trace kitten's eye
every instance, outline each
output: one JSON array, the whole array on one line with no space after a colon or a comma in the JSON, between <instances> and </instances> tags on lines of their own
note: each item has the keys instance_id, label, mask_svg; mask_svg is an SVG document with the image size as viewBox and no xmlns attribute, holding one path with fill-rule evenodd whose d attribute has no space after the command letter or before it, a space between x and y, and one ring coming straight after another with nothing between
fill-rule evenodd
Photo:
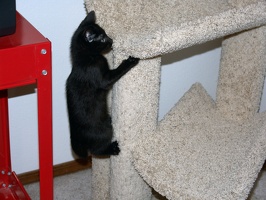
<instances>
[{"instance_id":1,"label":"kitten's eye","mask_svg":"<svg viewBox=\"0 0 266 200\"><path fill-rule=\"evenodd\" d=\"M103 38L102 37L101 42L105 42L106 40L107 39Z\"/></svg>"},{"instance_id":2,"label":"kitten's eye","mask_svg":"<svg viewBox=\"0 0 266 200\"><path fill-rule=\"evenodd\" d=\"M95 35L96 34L92 34L88 31L86 31L85 34L85 40L86 40L90 43L94 41Z\"/></svg>"}]
</instances>

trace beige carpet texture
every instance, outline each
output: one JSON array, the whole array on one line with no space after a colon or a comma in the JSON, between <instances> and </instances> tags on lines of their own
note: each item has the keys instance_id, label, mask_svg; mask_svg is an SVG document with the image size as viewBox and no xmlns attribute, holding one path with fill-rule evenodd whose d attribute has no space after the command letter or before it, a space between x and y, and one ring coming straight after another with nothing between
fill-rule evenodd
<instances>
[{"instance_id":1,"label":"beige carpet texture","mask_svg":"<svg viewBox=\"0 0 266 200\"><path fill-rule=\"evenodd\" d=\"M91 184L91 169L85 170L62 176L56 177L54 179L54 200L92 200L91 189L92 191ZM266 172L264 169L260 174L249 196L248 200L266 200L266 190L265 192L266 184ZM30 196L32 200L40 200L39 189L39 182L35 182L37 183L32 183L24 186L26 190ZM168 200L161 196L153 190L154 198L153 200Z\"/></svg>"},{"instance_id":2,"label":"beige carpet texture","mask_svg":"<svg viewBox=\"0 0 266 200\"><path fill-rule=\"evenodd\" d=\"M266 70L266 13L266 0L205 0L199 1L185 0L85 0L85 4L88 11L95 10L97 19L97 23L105 29L108 35L114 40L113 51L107 55L110 63L113 68L117 67L121 61L131 55L142 59L140 63L126 75L114 86L110 98L110 106L115 136L120 145L121 153L108 159L93 158L92 173L92 200L146 200L157 199L152 194L152 188L167 199L176 200L208 200L213 199L222 200L234 200L247 198L254 183L266 158L266 113L258 113ZM157 120L158 113L161 61L161 55L216 39L223 38L219 77L216 102L210 97L200 83L195 83L190 89L161 121Z\"/></svg>"}]
</instances>

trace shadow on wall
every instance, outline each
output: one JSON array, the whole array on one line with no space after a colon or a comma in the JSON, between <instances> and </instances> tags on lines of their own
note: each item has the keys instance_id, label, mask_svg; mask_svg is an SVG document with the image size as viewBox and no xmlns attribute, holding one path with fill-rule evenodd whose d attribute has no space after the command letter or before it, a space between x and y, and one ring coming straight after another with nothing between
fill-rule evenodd
<instances>
[{"instance_id":1,"label":"shadow on wall","mask_svg":"<svg viewBox=\"0 0 266 200\"><path fill-rule=\"evenodd\" d=\"M162 56L162 65L166 65L177 62L182 60L187 59L196 55L199 55L208 52L217 48L221 47L222 39L223 38L219 39L218 39L201 44L186 48L172 53L166 54Z\"/></svg>"}]
</instances>

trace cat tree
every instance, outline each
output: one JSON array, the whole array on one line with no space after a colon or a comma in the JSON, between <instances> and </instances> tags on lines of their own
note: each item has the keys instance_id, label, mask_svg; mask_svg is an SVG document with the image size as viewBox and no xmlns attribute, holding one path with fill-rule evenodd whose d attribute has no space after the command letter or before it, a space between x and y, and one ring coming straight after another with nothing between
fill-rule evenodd
<instances>
[{"instance_id":1,"label":"cat tree","mask_svg":"<svg viewBox=\"0 0 266 200\"><path fill-rule=\"evenodd\" d=\"M115 137L119 142L121 150L120 156L114 156L109 159L93 158L93 199L101 200L105 199L128 200L147 200L152 198L151 187L161 194L169 199L196 199L200 200L221 199L245 199L253 185L266 157L266 113L258 113L266 68L266 26L266 0L204 0L200 1L188 0L133 0L120 1L116 0L85 0L85 4L88 11L95 10L98 22L114 40L113 51L108 55L114 68L125 58L131 55L142 59L139 64L118 82L113 88L111 108ZM162 121L157 122L160 74L161 55L206 42L221 37L225 37L222 44L222 51L216 101L214 102L201 85L196 82Z\"/></svg>"}]
</instances>

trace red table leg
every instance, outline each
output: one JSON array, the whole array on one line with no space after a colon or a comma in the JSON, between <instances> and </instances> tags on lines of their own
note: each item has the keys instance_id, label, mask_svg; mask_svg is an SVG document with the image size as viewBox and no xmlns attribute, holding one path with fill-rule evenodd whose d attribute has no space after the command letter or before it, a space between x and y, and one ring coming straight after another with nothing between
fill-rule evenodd
<instances>
[{"instance_id":1,"label":"red table leg","mask_svg":"<svg viewBox=\"0 0 266 200\"><path fill-rule=\"evenodd\" d=\"M38 60L37 82L38 108L38 122L39 144L39 157L40 179L40 200L53 200L53 167L52 130L52 86L51 55L51 47L49 42L45 45L41 45L36 48L37 53L39 53Z\"/></svg>"},{"instance_id":2,"label":"red table leg","mask_svg":"<svg viewBox=\"0 0 266 200\"><path fill-rule=\"evenodd\" d=\"M4 173L3 170L6 173L11 170L11 166L10 149L9 131L8 112L8 105L7 90L0 90L0 162L0 173Z\"/></svg>"}]
</instances>

